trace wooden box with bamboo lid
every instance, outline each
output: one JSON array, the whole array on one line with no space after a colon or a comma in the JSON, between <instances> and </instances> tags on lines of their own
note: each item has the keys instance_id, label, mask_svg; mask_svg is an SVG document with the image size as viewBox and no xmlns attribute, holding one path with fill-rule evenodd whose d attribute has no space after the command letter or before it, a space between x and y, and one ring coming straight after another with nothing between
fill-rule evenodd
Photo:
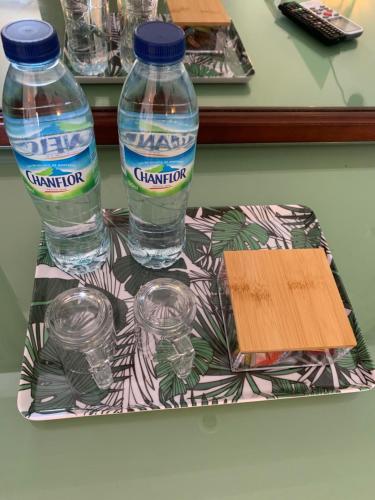
<instances>
[{"instance_id":1,"label":"wooden box with bamboo lid","mask_svg":"<svg viewBox=\"0 0 375 500\"><path fill-rule=\"evenodd\" d=\"M328 360L340 356L356 345L356 340L338 290L325 253L321 247L316 249L261 250L225 251L223 264L218 283L224 323L225 323L231 366L234 371L261 368L268 366L307 366L315 364L326 364Z\"/></svg>"},{"instance_id":2,"label":"wooden box with bamboo lid","mask_svg":"<svg viewBox=\"0 0 375 500\"><path fill-rule=\"evenodd\" d=\"M172 22L178 25L185 30L186 40L186 53L206 55L221 56L224 54L225 47L231 23L231 19L220 0L167 0L168 8Z\"/></svg>"}]
</instances>

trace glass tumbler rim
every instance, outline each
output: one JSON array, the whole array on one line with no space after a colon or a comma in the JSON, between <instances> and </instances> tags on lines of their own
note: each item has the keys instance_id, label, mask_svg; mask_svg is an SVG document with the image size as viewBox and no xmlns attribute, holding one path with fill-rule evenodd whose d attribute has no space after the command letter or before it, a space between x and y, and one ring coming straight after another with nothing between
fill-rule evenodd
<instances>
[{"instance_id":1,"label":"glass tumbler rim","mask_svg":"<svg viewBox=\"0 0 375 500\"><path fill-rule=\"evenodd\" d=\"M61 344L65 349L78 350L84 353L105 343L114 330L113 315L112 305L107 297L101 291L88 287L76 287L65 291L56 296L47 309L45 316L45 326L48 331L48 334ZM72 305L75 301L80 307L85 302L96 309L95 319L81 323L73 324L70 328L67 320L65 306Z\"/></svg>"},{"instance_id":2,"label":"glass tumbler rim","mask_svg":"<svg viewBox=\"0 0 375 500\"><path fill-rule=\"evenodd\" d=\"M194 293L183 283L177 280L169 278L157 278L147 283L140 288L134 300L134 313L136 321L140 326L144 326L148 329L158 330L161 335L167 335L178 330L182 327L190 325L196 314L196 299ZM155 292L160 292L165 291L172 293L182 300L183 308L179 316L169 317L167 322L164 318L159 319L155 317L151 318L147 316L147 299Z\"/></svg>"},{"instance_id":3,"label":"glass tumbler rim","mask_svg":"<svg viewBox=\"0 0 375 500\"><path fill-rule=\"evenodd\" d=\"M157 0L127 0L127 1L125 5L125 9L129 12L130 10L132 13L135 12L139 13L139 10L142 9L141 14L147 13L151 12L150 13L154 12L157 6Z\"/></svg>"}]
</instances>

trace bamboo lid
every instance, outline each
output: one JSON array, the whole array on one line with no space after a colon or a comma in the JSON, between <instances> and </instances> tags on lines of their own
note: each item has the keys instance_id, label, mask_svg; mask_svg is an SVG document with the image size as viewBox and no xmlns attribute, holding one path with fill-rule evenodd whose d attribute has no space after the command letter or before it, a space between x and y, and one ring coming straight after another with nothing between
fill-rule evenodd
<instances>
[{"instance_id":1,"label":"bamboo lid","mask_svg":"<svg viewBox=\"0 0 375 500\"><path fill-rule=\"evenodd\" d=\"M174 23L181 26L225 26L230 24L230 18L220 0L167 0L168 7L170 12L171 18Z\"/></svg>"},{"instance_id":2,"label":"bamboo lid","mask_svg":"<svg viewBox=\"0 0 375 500\"><path fill-rule=\"evenodd\" d=\"M224 257L240 352L263 352L309 350L321 350L329 348L353 347L357 344L323 248L313 249L226 251Z\"/></svg>"}]
</instances>

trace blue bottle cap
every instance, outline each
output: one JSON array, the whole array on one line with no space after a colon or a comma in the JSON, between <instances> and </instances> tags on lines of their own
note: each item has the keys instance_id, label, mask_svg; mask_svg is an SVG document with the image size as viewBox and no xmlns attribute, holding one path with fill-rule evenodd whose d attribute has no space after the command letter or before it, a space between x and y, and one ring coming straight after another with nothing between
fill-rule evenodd
<instances>
[{"instance_id":1,"label":"blue bottle cap","mask_svg":"<svg viewBox=\"0 0 375 500\"><path fill-rule=\"evenodd\" d=\"M175 63L183 59L185 52L185 35L183 30L179 27L173 24L159 21L151 21L142 24L136 30L134 34L134 51L136 56L143 61L147 63L164 64L168 64Z\"/></svg>"},{"instance_id":2,"label":"blue bottle cap","mask_svg":"<svg viewBox=\"0 0 375 500\"><path fill-rule=\"evenodd\" d=\"M4 51L7 58L12 62L32 64L39 63L54 59L59 56L60 50L59 41L55 30L52 25L44 21L33 19L27 19L8 23L1 31L1 35Z\"/></svg>"}]
</instances>

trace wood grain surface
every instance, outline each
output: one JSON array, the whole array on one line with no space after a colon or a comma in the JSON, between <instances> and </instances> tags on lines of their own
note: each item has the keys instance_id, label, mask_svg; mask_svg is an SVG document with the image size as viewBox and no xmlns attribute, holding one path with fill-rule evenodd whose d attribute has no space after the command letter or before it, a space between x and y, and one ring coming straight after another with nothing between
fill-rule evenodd
<instances>
[{"instance_id":1,"label":"wood grain surface","mask_svg":"<svg viewBox=\"0 0 375 500\"><path fill-rule=\"evenodd\" d=\"M200 125L197 143L204 144L301 143L335 143L358 142L375 142L375 108L226 108L200 108ZM95 127L96 141L98 145L118 145L117 118L117 107L96 107L92 108ZM0 111L0 146L10 146L4 127L3 117Z\"/></svg>"},{"instance_id":2,"label":"wood grain surface","mask_svg":"<svg viewBox=\"0 0 375 500\"><path fill-rule=\"evenodd\" d=\"M178 25L183 26L224 26L230 24L230 18L220 0L167 0L168 8L173 22Z\"/></svg>"},{"instance_id":3,"label":"wood grain surface","mask_svg":"<svg viewBox=\"0 0 375 500\"><path fill-rule=\"evenodd\" d=\"M224 253L225 263L238 340L240 351L245 353L262 352L312 350L321 350L330 348L353 347L356 341L325 254L322 248L306 249L229 251Z\"/></svg>"}]
</instances>

